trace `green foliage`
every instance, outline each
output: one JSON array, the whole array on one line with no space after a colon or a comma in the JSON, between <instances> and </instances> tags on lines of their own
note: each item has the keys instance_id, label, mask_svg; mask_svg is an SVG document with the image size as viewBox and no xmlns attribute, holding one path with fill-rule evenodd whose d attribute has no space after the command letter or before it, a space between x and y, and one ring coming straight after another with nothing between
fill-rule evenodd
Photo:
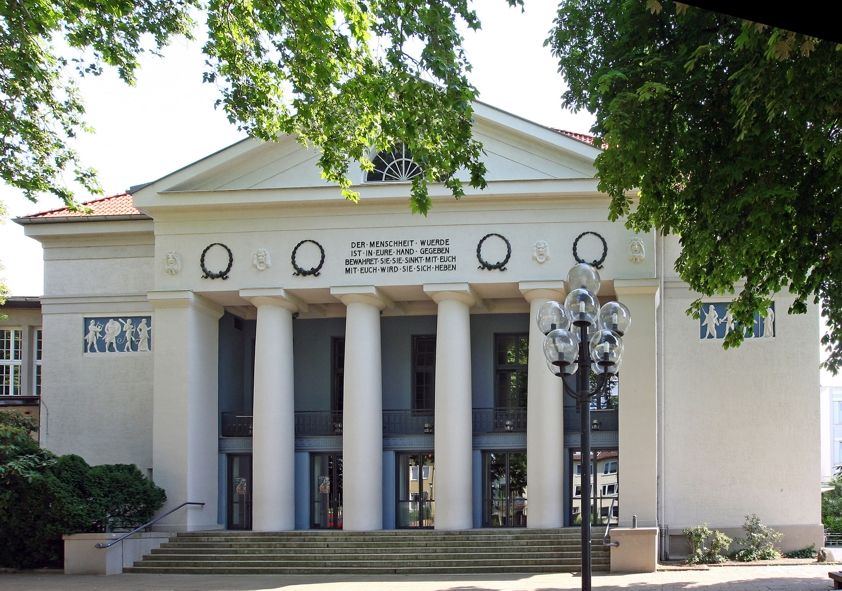
<instances>
[{"instance_id":1,"label":"green foliage","mask_svg":"<svg viewBox=\"0 0 842 591\"><path fill-rule=\"evenodd\" d=\"M40 448L31 436L35 426L31 418L0 411L0 566L23 568L61 565L63 553L62 534L103 531L107 528L137 526L148 520L165 500L164 491L145 479L135 466L107 465L91 467L80 457L75 455L57 456Z\"/></svg>"},{"instance_id":2,"label":"green foliage","mask_svg":"<svg viewBox=\"0 0 842 591\"><path fill-rule=\"evenodd\" d=\"M66 172L90 192L99 192L94 171L81 165L77 154L67 142L86 127L83 120L84 108L72 76L98 75L106 65L116 68L120 77L132 84L140 53L161 49L174 34L188 34L192 23L188 13L191 7L200 5L199 0L186 0L179 2L102 0L94 3L83 0L66 0L62 2L46 2L35 0L12 0L0 4L0 140L0 177L9 184L19 188L31 199L41 192L51 193L72 204L72 195L61 176Z\"/></svg>"},{"instance_id":3,"label":"green foliage","mask_svg":"<svg viewBox=\"0 0 842 591\"><path fill-rule=\"evenodd\" d=\"M114 66L124 81L132 84L140 53L159 50L176 35L192 35L191 11L201 7L206 13L207 32L205 81L216 85L222 94L217 103L234 123L249 134L270 141L280 133L295 133L303 143L320 148L323 177L338 184L346 198L357 200L347 173L351 160L371 168L370 153L404 143L424 172L412 181L411 209L425 214L430 207L427 184L440 181L458 198L465 191L455 173L467 169L471 186L485 187L480 144L471 137L472 103L478 93L466 78L470 67L464 53L458 23L479 30L480 22L467 0L342 0L269 2L241 0L186 0L179 2L102 0L95 7L81 0L52 3L18 0L0 5L0 98L4 107L0 114L0 177L32 198L39 192L53 193L72 205L72 194L60 177L67 170L89 191L98 191L94 171L82 166L68 141L84 128L84 108L69 70L75 65L75 75L99 75L105 66ZM512 6L522 6L522 0L505 0Z\"/></svg>"},{"instance_id":4,"label":"green foliage","mask_svg":"<svg viewBox=\"0 0 842 591\"><path fill-rule=\"evenodd\" d=\"M817 551L815 545L811 544L810 546L796 550L784 553L784 557L789 558L815 558L817 555Z\"/></svg>"},{"instance_id":5,"label":"green foliage","mask_svg":"<svg viewBox=\"0 0 842 591\"><path fill-rule=\"evenodd\" d=\"M831 353L826 366L835 372L842 363L842 244L842 134L840 130L840 97L842 93L842 52L839 45L673 2L631 2L620 0L562 0L549 44L559 60L560 70L570 86L563 96L564 106L587 109L597 116L593 131L608 148L596 159L601 189L611 197L610 219L624 218L633 231L657 231L679 235L682 249L675 268L693 290L705 296L740 291L731 307L736 323L751 326L755 311L765 314L773 294L788 289L797 297L789 312L803 314L809 301L821 301L832 332L823 342ZM744 338L742 331L731 331L725 339L725 347L738 346ZM698 300L687 312L698 314Z\"/></svg>"},{"instance_id":6,"label":"green foliage","mask_svg":"<svg viewBox=\"0 0 842 591\"><path fill-rule=\"evenodd\" d=\"M782 538L783 534L763 524L756 514L746 515L744 525L745 537L735 540L736 544L742 547L734 553L735 560L746 562L757 560L773 560L781 557L780 552L774 547Z\"/></svg>"},{"instance_id":7,"label":"green foliage","mask_svg":"<svg viewBox=\"0 0 842 591\"><path fill-rule=\"evenodd\" d=\"M705 525L701 525L683 530L684 535L687 537L690 550L688 558L688 564L710 564L723 562L727 559L725 555L732 541L728 536L717 530L711 530Z\"/></svg>"},{"instance_id":8,"label":"green foliage","mask_svg":"<svg viewBox=\"0 0 842 591\"><path fill-rule=\"evenodd\" d=\"M823 494L821 498L822 506L822 521L825 529L831 533L838 534L842 534L842 476L838 475L832 479L830 483L833 489Z\"/></svg>"}]
</instances>

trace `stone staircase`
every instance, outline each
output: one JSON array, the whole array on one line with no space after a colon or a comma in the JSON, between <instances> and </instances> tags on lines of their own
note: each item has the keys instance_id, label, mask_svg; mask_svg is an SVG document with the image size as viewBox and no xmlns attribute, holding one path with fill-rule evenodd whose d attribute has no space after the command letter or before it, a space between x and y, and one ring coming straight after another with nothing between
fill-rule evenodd
<instances>
[{"instance_id":1,"label":"stone staircase","mask_svg":"<svg viewBox=\"0 0 842 591\"><path fill-rule=\"evenodd\" d=\"M572 572L580 570L580 532L577 527L551 530L528 530L524 529L447 531L423 530L394 530L370 532L322 531L315 530L271 533L261 532L222 531L181 533L124 571L133 573L208 574L457 574ZM592 550L593 571L609 571L610 554L597 535Z\"/></svg>"}]
</instances>

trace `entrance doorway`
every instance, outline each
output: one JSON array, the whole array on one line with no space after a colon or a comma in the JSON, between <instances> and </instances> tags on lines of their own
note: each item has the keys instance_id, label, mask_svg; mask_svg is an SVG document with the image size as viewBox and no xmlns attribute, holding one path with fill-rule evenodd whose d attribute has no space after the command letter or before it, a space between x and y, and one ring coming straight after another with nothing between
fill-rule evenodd
<instances>
[{"instance_id":1,"label":"entrance doorway","mask_svg":"<svg viewBox=\"0 0 842 591\"><path fill-rule=\"evenodd\" d=\"M590 517L592 525L619 524L619 459L618 448L592 450L591 461L591 498ZM574 525L580 525L582 521L581 496L581 473L582 469L581 452L577 449L570 450L572 470L569 477L570 503L569 507L570 523Z\"/></svg>"},{"instance_id":2,"label":"entrance doorway","mask_svg":"<svg viewBox=\"0 0 842 591\"><path fill-rule=\"evenodd\" d=\"M343 469L343 462L341 454L311 454L311 528L318 529L342 529L343 523L342 513L343 483L342 477Z\"/></svg>"},{"instance_id":3,"label":"entrance doorway","mask_svg":"<svg viewBox=\"0 0 842 591\"><path fill-rule=\"evenodd\" d=\"M227 509L227 528L234 530L251 530L252 524L252 456L248 454L228 454L227 459L227 488L228 492Z\"/></svg>"},{"instance_id":4,"label":"entrance doorway","mask_svg":"<svg viewBox=\"0 0 842 591\"><path fill-rule=\"evenodd\" d=\"M398 474L397 479L397 528L432 528L434 523L435 506L434 501L434 477L435 473L434 456L432 450L422 452L399 453L397 457Z\"/></svg>"},{"instance_id":5,"label":"entrance doorway","mask_svg":"<svg viewBox=\"0 0 842 591\"><path fill-rule=\"evenodd\" d=\"M483 455L483 477L484 481L483 494L483 527L527 527L527 494L526 475L527 457L525 451L486 451Z\"/></svg>"}]
</instances>

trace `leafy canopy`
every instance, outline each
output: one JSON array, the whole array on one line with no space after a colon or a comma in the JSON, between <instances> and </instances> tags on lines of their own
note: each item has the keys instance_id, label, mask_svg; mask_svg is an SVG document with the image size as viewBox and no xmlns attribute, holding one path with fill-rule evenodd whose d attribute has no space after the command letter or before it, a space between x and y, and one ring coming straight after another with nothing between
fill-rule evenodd
<instances>
[{"instance_id":1,"label":"leafy canopy","mask_svg":"<svg viewBox=\"0 0 842 591\"><path fill-rule=\"evenodd\" d=\"M831 354L826 365L834 372L842 365L842 112L842 46L671 2L627 0L562 0L549 44L559 61L559 70L570 85L563 97L564 106L592 111L597 118L593 130L608 147L597 159L600 188L611 197L610 219L626 218L628 226L637 231L657 230L679 235L682 251L675 265L682 279L701 295L740 291L731 308L736 322L750 327L755 310L765 315L773 294L787 288L796 296L789 312L804 313L810 300L821 301L831 332L822 339ZM744 331L730 331L724 345L740 345ZM700 299L687 311L698 314ZM629 196L638 191L637 207Z\"/></svg>"},{"instance_id":2,"label":"leafy canopy","mask_svg":"<svg viewBox=\"0 0 842 591\"><path fill-rule=\"evenodd\" d=\"M809 300L820 301L831 329L823 342L831 352L827 366L835 372L842 364L842 161L842 65L839 45L663 0L562 0L549 42L569 87L563 105L596 113L594 131L608 147L597 160L601 189L611 197L611 219L626 218L631 229L678 234L683 249L675 268L694 290L703 295L741 290L731 308L736 323L751 325L755 310L765 314L773 294L787 288L796 296L790 312L805 312ZM54 193L72 205L72 194L62 176L69 171L88 191L97 191L94 171L81 165L69 142L84 127L84 110L72 77L95 74L110 65L131 84L141 53L160 49L175 35L191 35L200 9L207 24L207 81L220 88L219 105L239 128L266 141L288 132L322 151L319 163L326 179L338 184L346 198L357 200L347 175L351 160L370 170L369 152L404 143L424 172L412 181L411 208L424 214L429 210L428 183L442 181L457 198L464 193L456 171L467 170L472 187L485 187L480 145L471 135L473 88L457 24L476 30L481 26L469 0L206 0L157 1L13 0L0 5L0 176L32 199L40 192ZM739 345L745 335L736 329L726 336L725 346ZM504 0L519 7L523 0Z\"/></svg>"},{"instance_id":3,"label":"leafy canopy","mask_svg":"<svg viewBox=\"0 0 842 591\"><path fill-rule=\"evenodd\" d=\"M370 168L369 152L404 143L424 172L413 180L411 209L425 214L429 208L428 182L443 182L457 198L464 193L456 171L467 169L472 187L485 187L480 144L471 136L472 102L478 94L467 78L468 65L457 26L461 22L474 31L481 25L468 0L292 0L281 2L261 0L183 0L179 2L106 0L94 2L87 0L13 0L0 5L0 178L33 199L40 193L53 193L72 205L72 193L61 176L68 170L87 191L98 192L94 170L83 167L68 141L84 128L84 109L72 76L99 74L105 66L114 66L123 80L132 84L140 53L161 49L175 35L191 35L195 24L191 15L203 11L207 27L205 80L221 89L218 104L239 128L260 139L271 140L281 133L297 134L301 141L321 149L320 166L326 179L338 184L346 198L357 200L346 172L352 159ZM511 5L521 5L523 0L505 0Z\"/></svg>"}]
</instances>

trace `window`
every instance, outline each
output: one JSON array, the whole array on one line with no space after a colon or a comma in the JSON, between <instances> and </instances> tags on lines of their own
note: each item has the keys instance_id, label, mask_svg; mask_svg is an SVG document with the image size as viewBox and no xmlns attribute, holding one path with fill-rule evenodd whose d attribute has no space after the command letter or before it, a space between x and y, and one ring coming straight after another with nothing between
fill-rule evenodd
<instances>
[{"instance_id":1,"label":"window","mask_svg":"<svg viewBox=\"0 0 842 591\"><path fill-rule=\"evenodd\" d=\"M528 341L528 333L520 334L495 334L495 408L500 409L525 409L527 397Z\"/></svg>"},{"instance_id":2,"label":"window","mask_svg":"<svg viewBox=\"0 0 842 591\"><path fill-rule=\"evenodd\" d=\"M0 329L0 396L17 396L21 395L21 366L22 362L21 341L21 329L11 328Z\"/></svg>"},{"instance_id":3,"label":"window","mask_svg":"<svg viewBox=\"0 0 842 591\"><path fill-rule=\"evenodd\" d=\"M842 424L842 401L833 401L834 409L834 424Z\"/></svg>"},{"instance_id":4,"label":"window","mask_svg":"<svg viewBox=\"0 0 842 591\"><path fill-rule=\"evenodd\" d=\"M373 170L367 173L365 181L369 182L408 181L422 173L420 166L414 162L409 150L402 144L392 149L379 152L372 160L374 166Z\"/></svg>"},{"instance_id":5,"label":"window","mask_svg":"<svg viewBox=\"0 0 842 591\"><path fill-rule=\"evenodd\" d=\"M435 399L435 373L436 339L435 335L412 335L412 369L413 373L412 392L412 411L433 411Z\"/></svg>"},{"instance_id":6,"label":"window","mask_svg":"<svg viewBox=\"0 0 842 591\"><path fill-rule=\"evenodd\" d=\"M582 470L582 466L581 463L576 463L574 467L575 473L577 475L581 475ZM593 462L591 462L591 474L594 474L594 469Z\"/></svg>"},{"instance_id":7,"label":"window","mask_svg":"<svg viewBox=\"0 0 842 591\"><path fill-rule=\"evenodd\" d=\"M581 487L580 485L576 485L574 489L574 492L573 496L579 498L577 497L581 497Z\"/></svg>"},{"instance_id":8,"label":"window","mask_svg":"<svg viewBox=\"0 0 842 591\"><path fill-rule=\"evenodd\" d=\"M42 388L42 354L43 330L39 328L34 330L34 345L33 350L34 354L33 375L33 394L40 397Z\"/></svg>"},{"instance_id":9,"label":"window","mask_svg":"<svg viewBox=\"0 0 842 591\"><path fill-rule=\"evenodd\" d=\"M608 484L606 485L602 485L601 490L601 496L616 496L616 484Z\"/></svg>"},{"instance_id":10,"label":"window","mask_svg":"<svg viewBox=\"0 0 842 591\"><path fill-rule=\"evenodd\" d=\"M603 470L603 474L616 474L618 471L618 461L609 461L604 463Z\"/></svg>"},{"instance_id":11,"label":"window","mask_svg":"<svg viewBox=\"0 0 842 591\"><path fill-rule=\"evenodd\" d=\"M609 514L610 507L600 507L600 516L603 518L608 518ZM619 513L618 512L618 506L614 504L611 514L611 518L617 518Z\"/></svg>"},{"instance_id":12,"label":"window","mask_svg":"<svg viewBox=\"0 0 842 591\"><path fill-rule=\"evenodd\" d=\"M331 410L340 414L343 410L344 386L344 369L345 337L332 337L331 342Z\"/></svg>"}]
</instances>

